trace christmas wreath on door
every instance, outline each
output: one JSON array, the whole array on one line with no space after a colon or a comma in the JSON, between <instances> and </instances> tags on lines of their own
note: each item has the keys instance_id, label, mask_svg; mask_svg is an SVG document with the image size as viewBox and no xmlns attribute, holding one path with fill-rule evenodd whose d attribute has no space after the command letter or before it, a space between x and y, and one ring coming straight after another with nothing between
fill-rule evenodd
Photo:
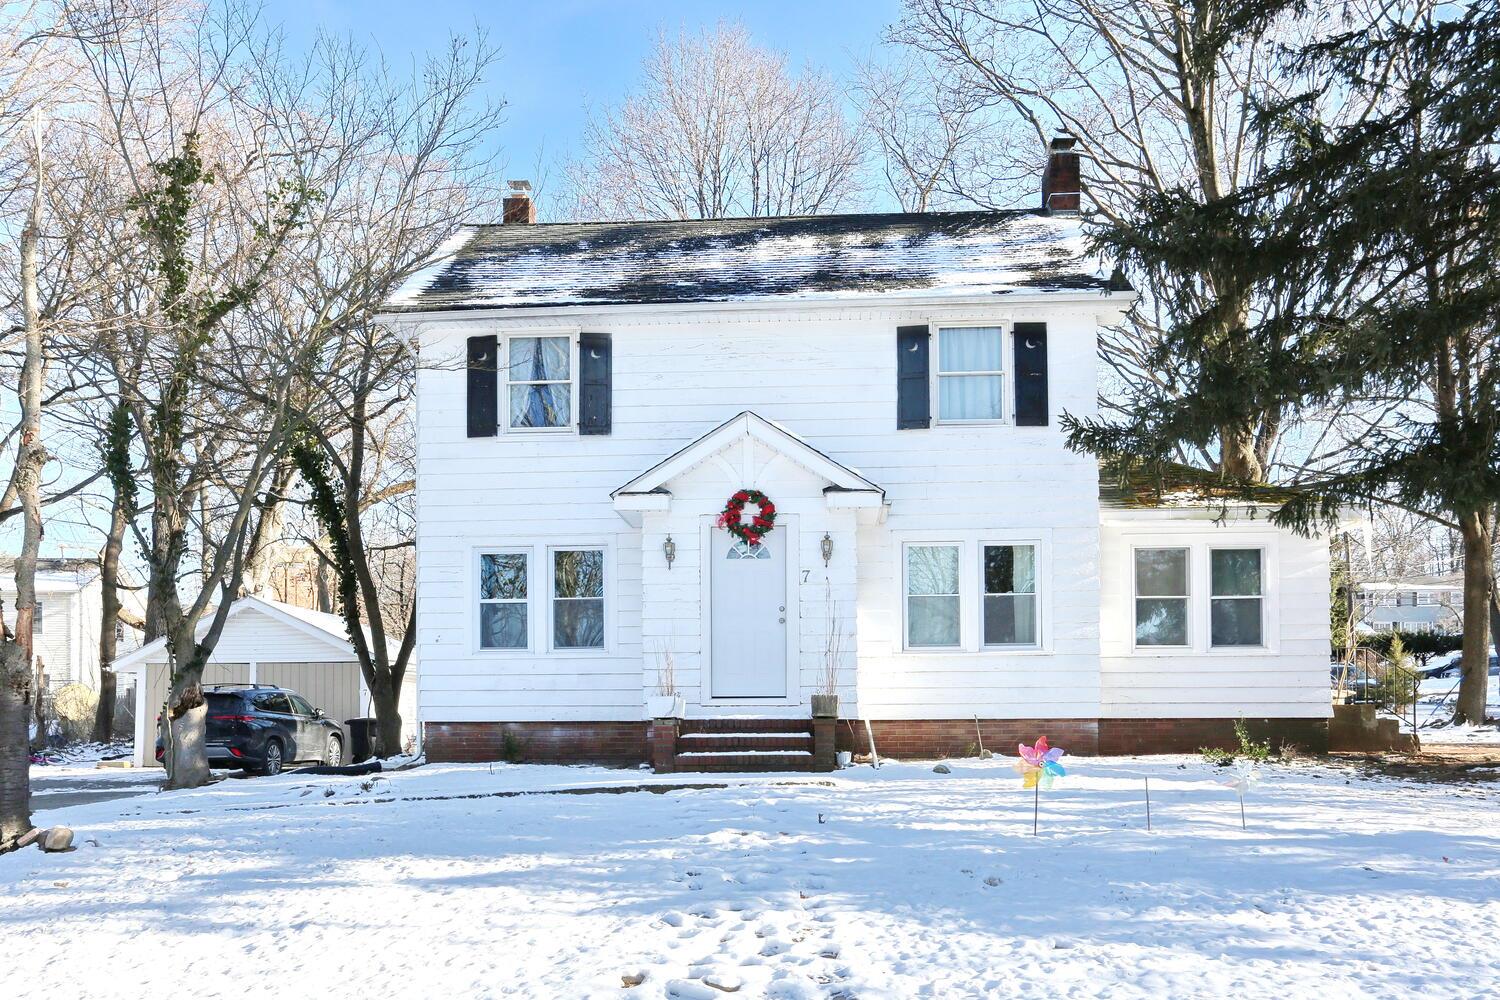
<instances>
[{"instance_id":1,"label":"christmas wreath on door","mask_svg":"<svg viewBox=\"0 0 1500 1000\"><path fill-rule=\"evenodd\" d=\"M732 495L718 519L717 524L749 546L758 545L763 537L773 530L776 516L776 507L765 494L755 489L740 489ZM743 516L747 504L755 504L759 510L746 522Z\"/></svg>"}]
</instances>

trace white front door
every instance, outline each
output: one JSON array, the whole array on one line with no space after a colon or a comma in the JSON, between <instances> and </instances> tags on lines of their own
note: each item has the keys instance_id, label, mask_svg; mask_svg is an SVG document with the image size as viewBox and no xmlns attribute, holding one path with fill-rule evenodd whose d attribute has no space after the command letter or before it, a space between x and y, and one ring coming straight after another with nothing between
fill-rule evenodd
<instances>
[{"instance_id":1,"label":"white front door","mask_svg":"<svg viewBox=\"0 0 1500 1000\"><path fill-rule=\"evenodd\" d=\"M710 530L711 642L711 697L716 698L781 698L787 696L786 528L766 534L759 546L750 549L724 530Z\"/></svg>"}]
</instances>

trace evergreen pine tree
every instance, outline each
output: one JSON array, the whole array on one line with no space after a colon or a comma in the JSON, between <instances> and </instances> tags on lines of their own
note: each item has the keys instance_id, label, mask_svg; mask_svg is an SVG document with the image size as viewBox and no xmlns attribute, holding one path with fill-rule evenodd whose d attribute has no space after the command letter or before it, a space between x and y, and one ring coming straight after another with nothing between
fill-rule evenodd
<instances>
[{"instance_id":1,"label":"evergreen pine tree","mask_svg":"<svg viewBox=\"0 0 1500 1000\"><path fill-rule=\"evenodd\" d=\"M1429 9L1406 23L1386 22L1306 46L1290 62L1290 74L1319 84L1260 114L1263 148L1275 151L1279 165L1257 186L1208 205L1170 194L1144 199L1131 222L1098 233L1098 247L1168 288L1165 276L1207 269L1215 276L1204 306L1164 338L1158 359L1188 373L1180 392L1149 400L1120 423L1069 419L1070 443L1077 448L1156 467L1187 448L1211 446L1223 428L1277 406L1292 414L1332 405L1357 406L1377 420L1336 459L1302 477L1293 493L1274 492L1227 470L1207 493L1221 499L1275 499L1275 522L1309 533L1349 503L1385 499L1441 517L1462 535L1465 563L1464 671L1455 719L1475 723L1484 720L1490 594L1493 577L1491 512L1500 496L1500 247L1500 3L1484 0L1445 20ZM1276 306L1254 314L1228 308L1246 287ZM1369 110L1345 124L1326 120L1325 108L1358 104Z\"/></svg>"}]
</instances>

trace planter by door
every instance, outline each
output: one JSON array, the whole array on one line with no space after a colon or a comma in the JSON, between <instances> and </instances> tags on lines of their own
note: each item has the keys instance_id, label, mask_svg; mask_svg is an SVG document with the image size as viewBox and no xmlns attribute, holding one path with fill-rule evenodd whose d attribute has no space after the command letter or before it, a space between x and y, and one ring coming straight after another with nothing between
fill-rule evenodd
<instances>
[{"instance_id":1,"label":"planter by door","mask_svg":"<svg viewBox=\"0 0 1500 1000\"><path fill-rule=\"evenodd\" d=\"M683 695L652 695L647 697L647 717L653 719L679 719L685 717L685 700Z\"/></svg>"},{"instance_id":2,"label":"planter by door","mask_svg":"<svg viewBox=\"0 0 1500 1000\"><path fill-rule=\"evenodd\" d=\"M733 698L756 699L784 698L787 694L787 590L786 537L791 533L778 527L752 548L721 529L710 532L711 668L711 696L716 699Z\"/></svg>"},{"instance_id":3,"label":"planter by door","mask_svg":"<svg viewBox=\"0 0 1500 1000\"><path fill-rule=\"evenodd\" d=\"M813 694L811 698L811 709L813 718L838 718L838 694Z\"/></svg>"}]
</instances>

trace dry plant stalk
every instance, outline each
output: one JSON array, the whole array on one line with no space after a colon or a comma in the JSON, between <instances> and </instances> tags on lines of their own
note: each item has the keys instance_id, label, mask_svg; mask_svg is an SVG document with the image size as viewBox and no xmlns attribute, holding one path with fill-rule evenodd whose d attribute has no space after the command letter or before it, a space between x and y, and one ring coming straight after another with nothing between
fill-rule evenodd
<instances>
[{"instance_id":1,"label":"dry plant stalk","mask_svg":"<svg viewBox=\"0 0 1500 1000\"><path fill-rule=\"evenodd\" d=\"M674 696L677 692L675 680L675 654L665 641L658 641L654 651L657 662L657 675L656 690L658 695L665 696Z\"/></svg>"},{"instance_id":2,"label":"dry plant stalk","mask_svg":"<svg viewBox=\"0 0 1500 1000\"><path fill-rule=\"evenodd\" d=\"M825 598L827 613L825 617L826 627L822 669L817 693L831 696L837 694L839 667L842 657L844 637L842 626L842 620L838 614L836 604L833 600L831 582L825 582Z\"/></svg>"}]
</instances>

